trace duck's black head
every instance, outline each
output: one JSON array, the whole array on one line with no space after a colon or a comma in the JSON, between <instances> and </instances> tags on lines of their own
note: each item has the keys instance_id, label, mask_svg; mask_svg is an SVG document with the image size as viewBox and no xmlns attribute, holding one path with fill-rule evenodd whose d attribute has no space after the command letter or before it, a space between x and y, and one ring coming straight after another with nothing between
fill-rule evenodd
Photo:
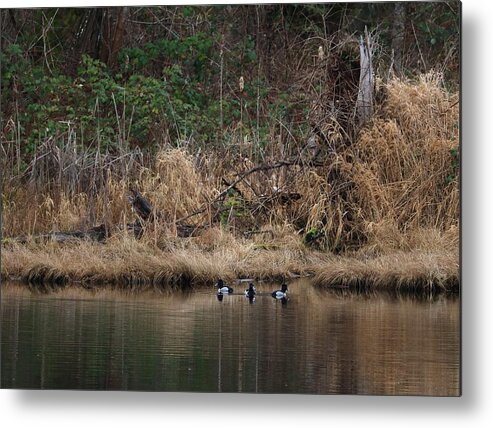
<instances>
[{"instance_id":1,"label":"duck's black head","mask_svg":"<svg viewBox=\"0 0 493 428\"><path fill-rule=\"evenodd\" d=\"M246 293L249 299L253 299L256 293L253 283L249 283L249 287Z\"/></svg>"},{"instance_id":2,"label":"duck's black head","mask_svg":"<svg viewBox=\"0 0 493 428\"><path fill-rule=\"evenodd\" d=\"M281 287L281 290L283 293L287 292L288 289L287 284L283 283Z\"/></svg>"},{"instance_id":3,"label":"duck's black head","mask_svg":"<svg viewBox=\"0 0 493 428\"><path fill-rule=\"evenodd\" d=\"M216 284L218 288L222 288L224 285L224 281L222 279L218 279L217 284Z\"/></svg>"}]
</instances>

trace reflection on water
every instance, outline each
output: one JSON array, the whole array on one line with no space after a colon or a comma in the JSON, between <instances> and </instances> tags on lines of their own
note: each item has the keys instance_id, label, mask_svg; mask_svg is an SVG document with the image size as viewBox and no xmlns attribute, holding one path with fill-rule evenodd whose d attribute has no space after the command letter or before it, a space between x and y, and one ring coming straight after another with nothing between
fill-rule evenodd
<instances>
[{"instance_id":1,"label":"reflection on water","mask_svg":"<svg viewBox=\"0 0 493 428\"><path fill-rule=\"evenodd\" d=\"M16 388L193 391L425 395L459 395L459 301L442 298L432 302L407 298L397 299L382 295L370 297L328 294L314 289L309 283L300 281L289 285L289 301L282 303L269 296L274 286L260 285L252 303L244 294L226 295L219 301L215 292L208 290L187 294L161 295L157 293L130 296L108 291L96 294L84 291L65 290L58 294L41 295L31 294L26 287L10 284L2 286L1 327L1 388Z\"/></svg>"}]
</instances>

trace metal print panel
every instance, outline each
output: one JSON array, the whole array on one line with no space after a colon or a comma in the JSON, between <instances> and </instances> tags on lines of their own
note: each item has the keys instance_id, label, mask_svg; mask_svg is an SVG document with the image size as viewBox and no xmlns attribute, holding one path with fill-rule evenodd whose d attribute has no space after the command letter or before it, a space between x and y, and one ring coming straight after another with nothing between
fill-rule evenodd
<instances>
[{"instance_id":1,"label":"metal print panel","mask_svg":"<svg viewBox=\"0 0 493 428\"><path fill-rule=\"evenodd\" d=\"M452 396L461 395L460 366L459 182L460 178L460 2L429 2L226 5L2 10L2 113L1 388L48 389Z\"/></svg>"}]
</instances>

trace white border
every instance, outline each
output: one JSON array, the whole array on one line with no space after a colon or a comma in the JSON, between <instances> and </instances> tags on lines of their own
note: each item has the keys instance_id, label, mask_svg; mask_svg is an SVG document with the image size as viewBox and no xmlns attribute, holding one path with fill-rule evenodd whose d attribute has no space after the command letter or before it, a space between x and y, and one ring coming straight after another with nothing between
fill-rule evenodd
<instances>
[{"instance_id":1,"label":"white border","mask_svg":"<svg viewBox=\"0 0 493 428\"><path fill-rule=\"evenodd\" d=\"M463 150L462 154L463 206L463 398L451 398L269 395L106 392L57 391L0 391L0 423L5 427L16 426L45 427L82 427L99 426L123 428L130 427L165 426L171 423L173 427L248 427L259 424L283 427L335 426L357 426L365 428L443 426L448 428L470 426L478 427L489 426L492 416L491 396L493 356L492 351L493 280L488 277L488 267L493 261L489 250L493 240L491 223L493 216L490 185L493 169L493 130L492 61L493 23L492 2L482 0L463 0ZM122 5L121 1L90 1L69 3L65 1L13 1L0 7L24 7ZM184 4L180 2L133 1L124 3L132 5ZM197 1L192 3L222 3ZM272 3L276 1L258 1Z\"/></svg>"}]
</instances>

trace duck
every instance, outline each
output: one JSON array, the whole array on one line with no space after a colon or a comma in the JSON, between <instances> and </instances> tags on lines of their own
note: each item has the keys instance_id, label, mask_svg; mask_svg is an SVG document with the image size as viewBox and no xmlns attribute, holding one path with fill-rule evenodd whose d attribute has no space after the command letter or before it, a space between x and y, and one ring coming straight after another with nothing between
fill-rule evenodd
<instances>
[{"instance_id":1,"label":"duck","mask_svg":"<svg viewBox=\"0 0 493 428\"><path fill-rule=\"evenodd\" d=\"M245 290L245 295L249 298L253 298L256 294L256 289L253 283L249 283L249 288Z\"/></svg>"},{"instance_id":2,"label":"duck","mask_svg":"<svg viewBox=\"0 0 493 428\"><path fill-rule=\"evenodd\" d=\"M215 285L216 288L217 286L218 292L218 293L223 294L229 294L233 293L233 288L230 287L225 285L223 280L221 279L219 279Z\"/></svg>"},{"instance_id":3,"label":"duck","mask_svg":"<svg viewBox=\"0 0 493 428\"><path fill-rule=\"evenodd\" d=\"M288 298L287 297L287 291L288 289L287 284L283 283L280 290L273 291L271 295L272 295L272 297L279 300Z\"/></svg>"}]
</instances>

